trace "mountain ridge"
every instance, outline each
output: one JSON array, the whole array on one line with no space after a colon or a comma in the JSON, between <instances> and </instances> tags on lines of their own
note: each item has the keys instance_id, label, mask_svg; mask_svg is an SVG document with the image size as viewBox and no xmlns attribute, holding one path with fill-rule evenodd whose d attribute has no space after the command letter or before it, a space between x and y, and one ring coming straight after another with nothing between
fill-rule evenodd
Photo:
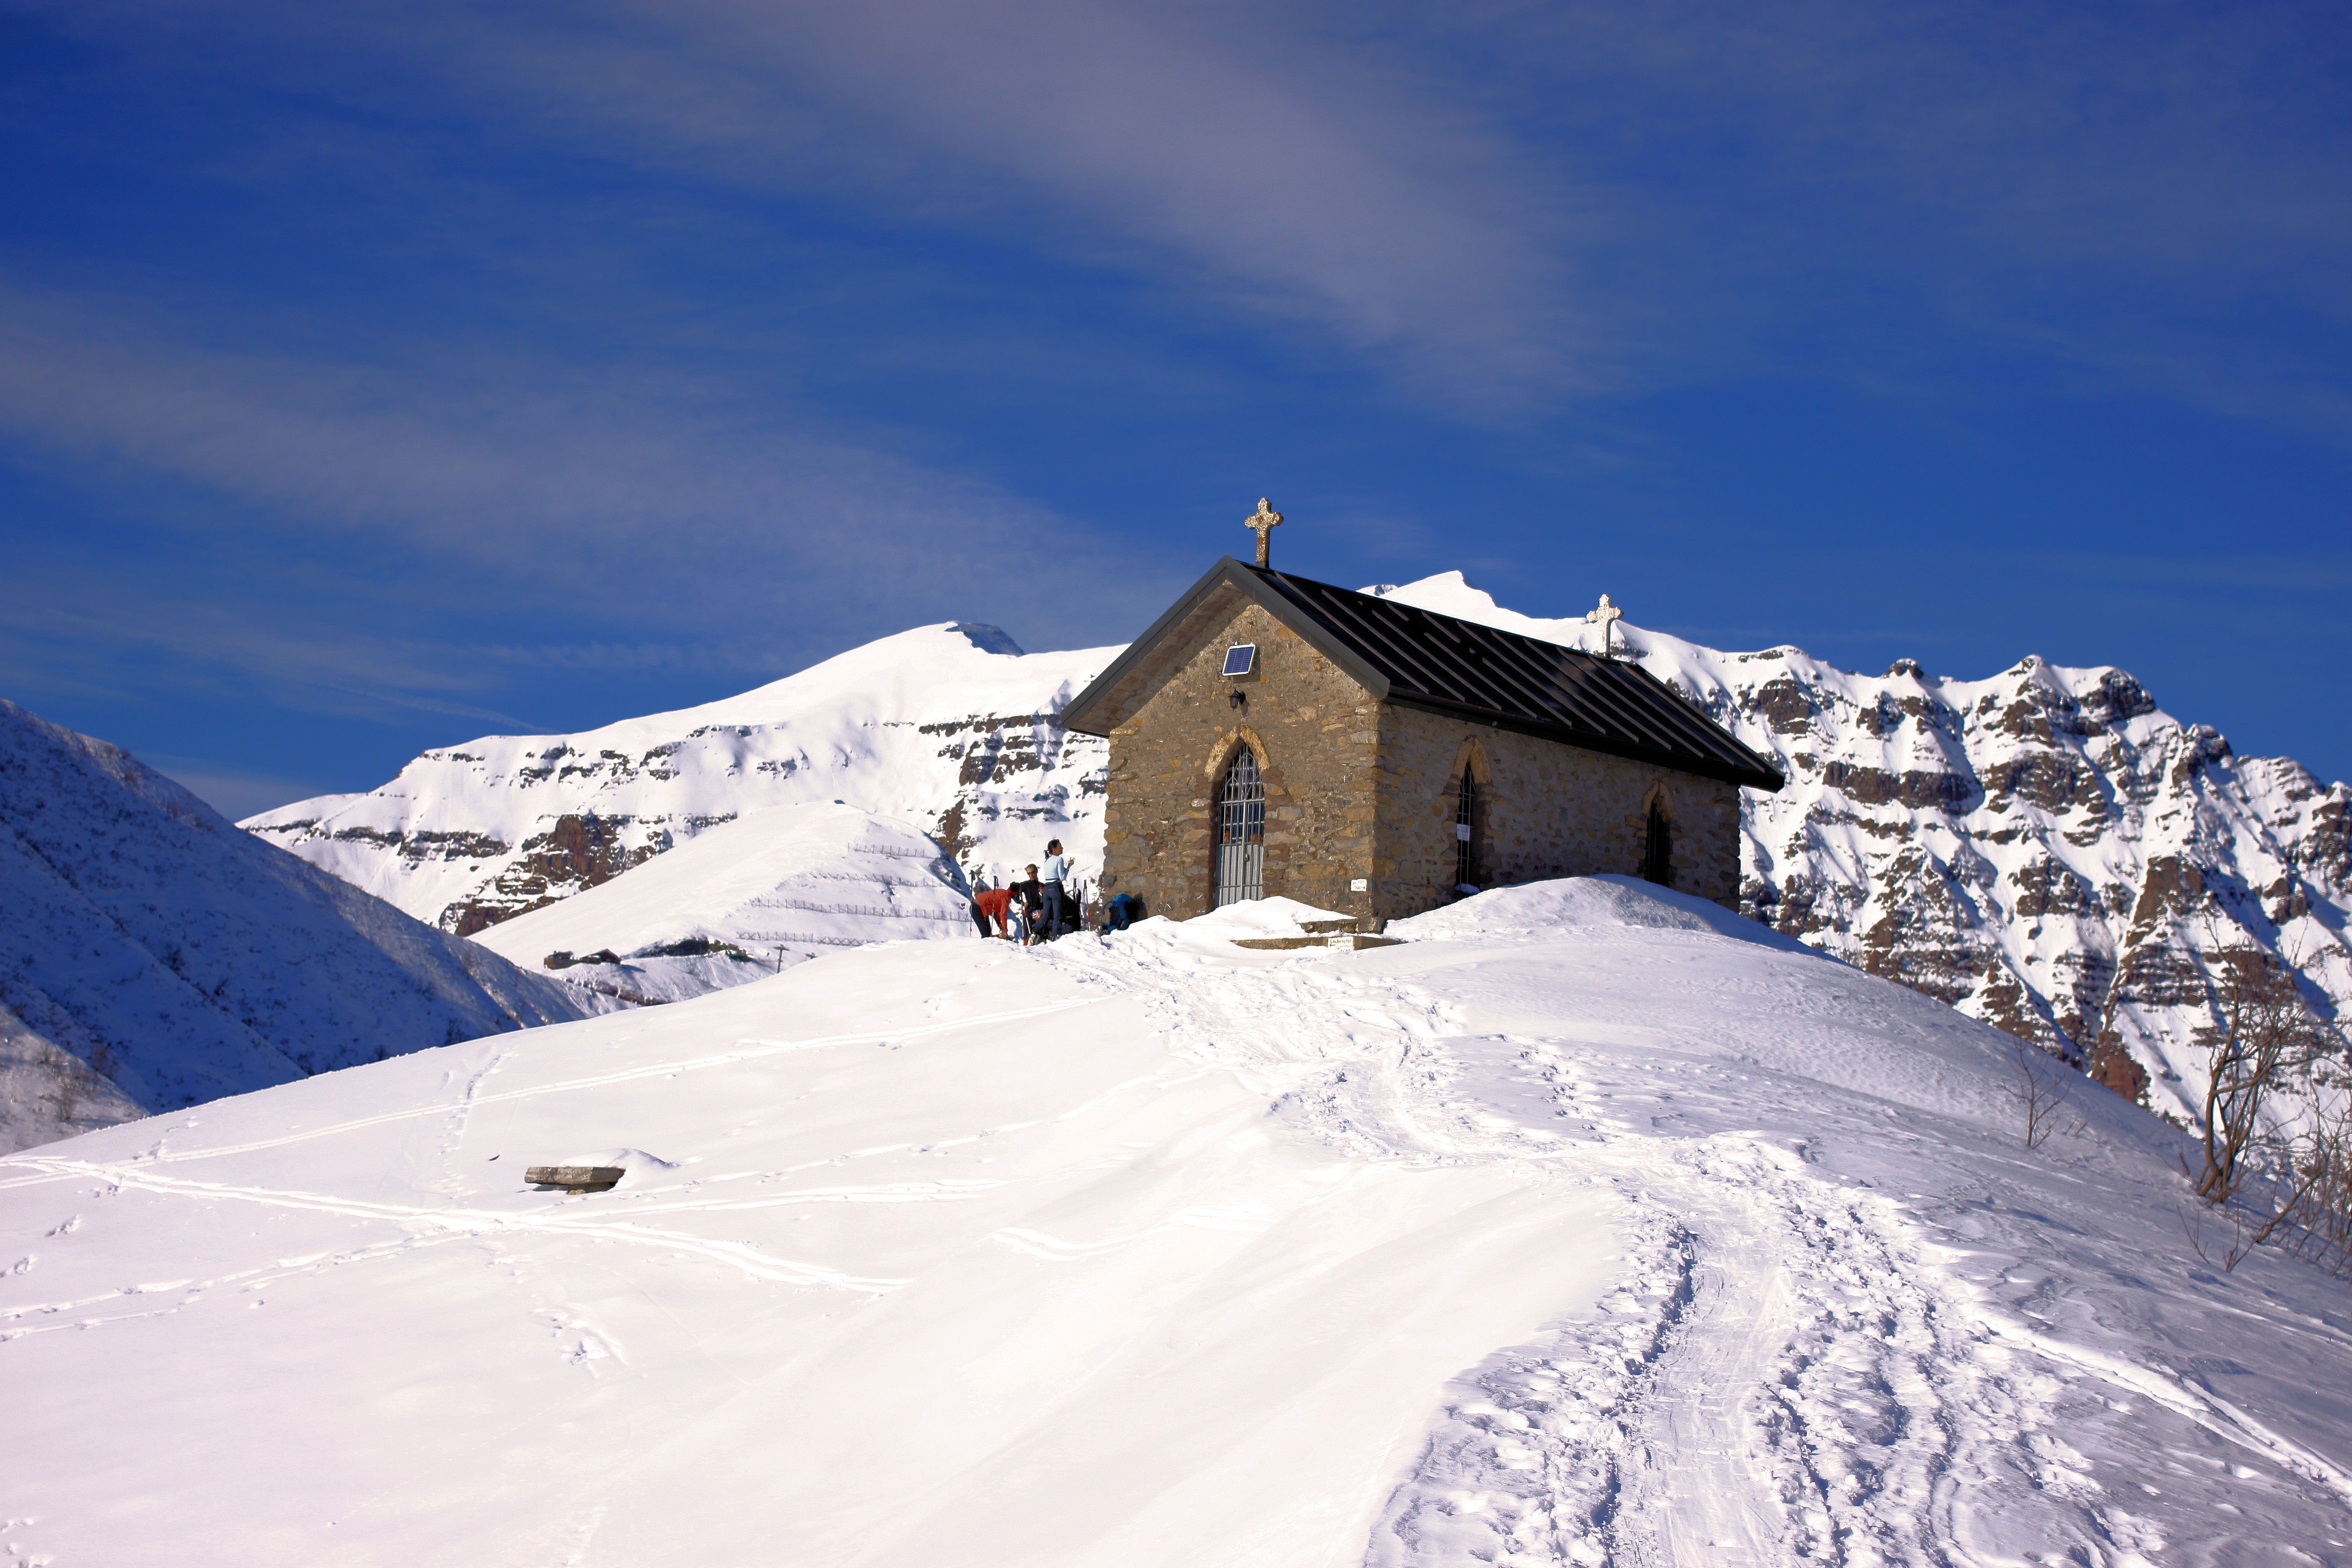
<instances>
[{"instance_id":1,"label":"mountain ridge","mask_svg":"<svg viewBox=\"0 0 2352 1568\"><path fill-rule=\"evenodd\" d=\"M1907 658L1879 677L1843 670L1792 647L1730 653L1620 621L1612 648L1657 673L1789 776L1777 795L1743 792L1743 911L1777 930L1946 1002L2075 1063L2117 1091L2178 1118L2193 1118L2217 969L2252 953L2291 963L2325 1019L2352 1007L2352 959L2341 934L2352 914L2352 786L2323 784L2289 758L2238 758L2215 729L2173 719L2127 671L2027 658L1980 680L1935 676ZM1059 707L1118 650L1006 656L940 626L889 637L737 699L564 738L509 739L504 800L487 777L453 778L480 760L464 748L427 753L382 790L299 804L247 819L247 826L455 931L602 882L702 822L784 796L756 770L791 764L800 798L831 797L922 824L972 873L1000 872L1060 835L1083 862L1099 865L1103 742L1059 728ZM705 788L666 802L630 798L612 758L580 759L581 743L631 725L666 727L670 759L706 749ZM1368 591L1570 646L1591 646L1583 622L1524 616L1450 573ZM929 748L843 744L830 765L800 773L808 738L861 734L878 727ZM611 846L541 875L515 842ZM887 701L867 700L860 731L841 686L877 668L895 682ZM450 899L446 844L500 844ZM736 721L722 747L700 719L715 709ZM556 791L568 816L537 803Z\"/></svg>"},{"instance_id":2,"label":"mountain ridge","mask_svg":"<svg viewBox=\"0 0 2352 1568\"><path fill-rule=\"evenodd\" d=\"M410 920L394 908L236 827L194 795L117 745L67 731L0 699L0 1041L5 1041L5 1134L23 1147L132 1113L167 1110L394 1054L593 1013L572 991Z\"/></svg>"},{"instance_id":3,"label":"mountain ridge","mask_svg":"<svg viewBox=\"0 0 2352 1568\"><path fill-rule=\"evenodd\" d=\"M1743 911L1768 925L1943 1001L2074 1062L2108 1087L2182 1121L2194 1121L2221 972L2250 956L2299 972L2307 1001L2331 1024L2352 1007L2352 955L2342 934L2352 913L2352 785L2324 784L2291 758L2239 759L2215 728L2174 720L2133 676L2113 666L2061 667L2032 655L1988 679L1940 678L1906 658L1877 678L1839 668L1790 646L1732 654L1621 622L1625 656L1641 661L1784 769L1790 784L1775 796L1743 793ZM1578 619L1543 621L1504 609L1454 572L1385 591L1436 609L1571 643L1589 635Z\"/></svg>"},{"instance_id":4,"label":"mountain ridge","mask_svg":"<svg viewBox=\"0 0 2352 1568\"><path fill-rule=\"evenodd\" d=\"M246 818L242 826L453 934L467 935L604 882L704 829L758 807L836 801L923 826L963 865L977 868L1035 856L1045 836L1066 829L1098 847L1104 743L1061 730L1055 715L1117 649L1030 655L996 627L964 621L921 627L878 640L738 696L567 735L488 737L425 752L377 791L312 798Z\"/></svg>"}]
</instances>

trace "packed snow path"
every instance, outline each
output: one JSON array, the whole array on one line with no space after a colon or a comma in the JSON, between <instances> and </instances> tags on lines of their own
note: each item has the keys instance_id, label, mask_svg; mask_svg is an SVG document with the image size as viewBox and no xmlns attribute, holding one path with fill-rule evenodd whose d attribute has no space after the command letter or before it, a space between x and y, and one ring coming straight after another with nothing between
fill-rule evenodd
<instances>
[{"instance_id":1,"label":"packed snow path","mask_svg":"<svg viewBox=\"0 0 2352 1568\"><path fill-rule=\"evenodd\" d=\"M1065 946L1054 953L1158 992L1180 1050L1256 1079L1295 1126L1357 1154L1410 1162L1517 1165L1537 1182L1606 1183L1624 1201L1625 1268L1601 1307L1472 1373L1373 1534L1370 1563L1717 1563L2325 1560L2343 1550L2352 1484L2338 1465L2214 1394L2212 1380L2257 1376L2215 1348L2246 1331L2243 1302L2178 1301L2159 1315L2142 1268L2160 1257L2179 1286L2236 1293L2185 1244L2171 1134L2103 1094L2078 1093L2064 1142L2025 1155L2008 1042L1942 1009L1810 956L1723 965L1720 931L1765 933L1646 887L1601 880L1499 895L1402 928L1436 940L1408 952L1284 963L1187 984L1183 933L1160 931L1158 963ZM2266 1380L2280 1410L2319 1415L2340 1459L2349 1340L2336 1287L2287 1266L2311 1314L2286 1315ZM2323 1395L2297 1384L2314 1339L2336 1372ZM2093 1332L2068 1343L2034 1327L2063 1317ZM2095 1461L2067 1436L2098 1430Z\"/></svg>"},{"instance_id":2,"label":"packed snow path","mask_svg":"<svg viewBox=\"0 0 2352 1568\"><path fill-rule=\"evenodd\" d=\"M2181 1227L2172 1134L2107 1096L2083 1096L2080 1131L2024 1152L2001 1037L1924 1000L1659 893L1599 880L1492 895L1412 924L1409 945L1359 953L1242 952L1199 921L1025 952L979 942L865 949L698 1002L431 1052L100 1133L0 1163L0 1372L18 1398L0 1447L5 1543L16 1561L712 1564L2139 1563L2351 1562L2352 1349L2339 1286L2264 1255L2226 1276L2201 1262ZM630 1168L615 1192L570 1198L522 1190L520 1164L593 1158Z\"/></svg>"}]
</instances>

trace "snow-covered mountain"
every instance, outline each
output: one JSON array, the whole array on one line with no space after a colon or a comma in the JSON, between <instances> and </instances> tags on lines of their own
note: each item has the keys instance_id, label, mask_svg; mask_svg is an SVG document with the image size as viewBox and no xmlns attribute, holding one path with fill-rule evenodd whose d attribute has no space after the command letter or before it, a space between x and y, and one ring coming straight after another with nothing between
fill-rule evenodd
<instances>
[{"instance_id":1,"label":"snow-covered mountain","mask_svg":"<svg viewBox=\"0 0 2352 1568\"><path fill-rule=\"evenodd\" d=\"M2171 1129L2078 1080L2074 1118L2039 1150L2021 1145L2016 1041L1697 900L1610 879L1499 890L1401 926L1406 944L1360 952L1241 951L1207 920L1026 951L975 941L850 949L713 996L369 1065L0 1160L0 1355L12 1401L0 1437L8 1562L275 1565L953 1564L958 1568L1238 1568L1242 1565L2340 1563L2352 1524L2352 1355L2339 1282L2265 1247L2225 1273L2198 1255ZM528 1189L523 1169L544 1162L619 1166L616 1189L575 1196Z\"/></svg>"},{"instance_id":2,"label":"snow-covered mountain","mask_svg":"<svg viewBox=\"0 0 2352 1568\"><path fill-rule=\"evenodd\" d=\"M716 825L766 806L835 802L920 825L968 871L1002 882L1006 867L1038 858L1046 837L1062 836L1098 865L1106 744L1060 728L1058 712L1118 650L1025 655L997 628L966 624L926 627L883 639L736 698L569 736L494 737L423 754L377 791L307 800L247 819L243 826L443 930L465 936L599 884Z\"/></svg>"},{"instance_id":3,"label":"snow-covered mountain","mask_svg":"<svg viewBox=\"0 0 2352 1568\"><path fill-rule=\"evenodd\" d=\"M557 966L564 981L630 1002L669 1002L759 978L833 950L888 941L976 937L963 875L935 841L914 826L842 805L824 803L759 809L715 826L616 878L480 931L474 940L523 967Z\"/></svg>"},{"instance_id":4,"label":"snow-covered mountain","mask_svg":"<svg viewBox=\"0 0 2352 1568\"><path fill-rule=\"evenodd\" d=\"M339 1068L498 1032L587 1016L573 992L413 921L382 901L244 832L118 747L66 731L0 700L0 1144L19 1148L145 1112L170 1110Z\"/></svg>"},{"instance_id":5,"label":"snow-covered mountain","mask_svg":"<svg viewBox=\"0 0 2352 1568\"><path fill-rule=\"evenodd\" d=\"M2111 1087L2179 1118L2194 1117L2218 954L2259 951L2289 960L2324 1016L2352 1018L2352 786L2322 784L2291 758L2239 759L2215 730L2174 720L2124 670L2055 667L2032 656L1988 680L1948 679L1905 659L1878 678L1840 670L1790 647L1731 654L1620 623L1629 652L1783 768L1790 784L1776 796L1744 794L1744 910L1757 920L2077 1061ZM1384 592L1432 609L1580 646L1594 634L1580 621L1527 618L1450 574Z\"/></svg>"},{"instance_id":6,"label":"snow-covered mountain","mask_svg":"<svg viewBox=\"0 0 2352 1568\"><path fill-rule=\"evenodd\" d=\"M2082 1062L2118 1091L2183 1116L2197 1082L2195 1032L2211 1020L2204 977L2212 953L2233 946L2284 954L2330 1013L2352 1004L2352 962L2341 934L2352 911L2352 788L2323 784L2289 759L2238 759L2212 729L2180 723L2122 670L2057 668L2033 658L1986 680L1950 680L1906 661L1880 677L1842 671L1790 647L1726 653L1624 623L1621 642L1788 773L1784 792L1746 796L1745 907L1774 927ZM891 637L729 701L568 737L489 740L425 755L377 792L301 803L248 821L257 832L451 931L471 931L594 884L714 823L764 804L831 799L923 825L971 868L1000 875L1059 833L1087 866L1099 866L1103 742L1060 730L1058 710L1118 650L1021 656L988 630L935 626ZM1553 640L1583 645L1587 626L1522 616L1448 573L1382 594Z\"/></svg>"}]
</instances>

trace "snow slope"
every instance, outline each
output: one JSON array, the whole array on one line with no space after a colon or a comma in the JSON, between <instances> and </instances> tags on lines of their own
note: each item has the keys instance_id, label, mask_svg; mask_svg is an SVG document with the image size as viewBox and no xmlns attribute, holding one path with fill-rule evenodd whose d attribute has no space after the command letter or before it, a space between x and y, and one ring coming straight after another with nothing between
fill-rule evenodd
<instances>
[{"instance_id":1,"label":"snow slope","mask_svg":"<svg viewBox=\"0 0 2352 1568\"><path fill-rule=\"evenodd\" d=\"M2324 1017L2352 1018L2352 786L2323 784L2290 759L2238 759L2214 730L2175 721L2124 670L2054 667L2032 656L1988 680L1934 677L1906 659L1878 678L1841 670L1790 647L1729 654L1621 622L1624 647L1784 770L1790 784L1775 796L1744 792L1743 907L1752 917L2084 1065L2108 1087L2186 1120L2199 1113L2204 1079L2199 1033L2214 1022L2209 978L2238 954L2263 952L2302 973L2307 996ZM1595 636L1580 620L1537 620L1503 608L1454 573L1382 592L1428 608L1580 647Z\"/></svg>"},{"instance_id":2,"label":"snow slope","mask_svg":"<svg viewBox=\"0 0 2352 1568\"><path fill-rule=\"evenodd\" d=\"M582 956L609 951L626 962L578 963L560 971L562 979L632 998L669 1002L749 981L834 949L896 940L978 938L961 874L933 840L913 826L845 805L827 803L761 809L719 826L619 877L479 932L474 940L520 966L537 966L560 951ZM719 951L683 954L675 949L715 945Z\"/></svg>"},{"instance_id":3,"label":"snow slope","mask_svg":"<svg viewBox=\"0 0 2352 1568\"><path fill-rule=\"evenodd\" d=\"M119 748L58 728L0 700L0 1139L17 1148L146 1110L165 1110L394 1054L588 1014L570 991L417 922L331 876L245 833Z\"/></svg>"},{"instance_id":4,"label":"snow slope","mask_svg":"<svg viewBox=\"0 0 2352 1568\"><path fill-rule=\"evenodd\" d=\"M1045 839L1058 835L1098 866L1104 742L1064 732L1055 716L1118 650L1024 655L997 628L966 624L929 626L880 640L735 698L568 736L491 737L422 755L375 792L305 800L246 820L245 826L426 921L463 936L601 883L717 824L770 805L836 802L921 825L968 870L1002 886L1008 867L1040 858Z\"/></svg>"},{"instance_id":5,"label":"snow slope","mask_svg":"<svg viewBox=\"0 0 2352 1568\"><path fill-rule=\"evenodd\" d=\"M2322 1563L2352 1559L2352 1336L2339 1285L2265 1253L2225 1275L2201 1262L2179 1220L2175 1133L2116 1097L2078 1089L2080 1129L2030 1152L2019 1144L2012 1039L1926 999L1670 893L1600 879L1493 892L1406 926L1407 944L1360 952L1252 951L1166 921L1045 948L917 942L845 951L710 997L408 1056L0 1160L0 1367L16 1398L0 1437L14 1561L343 1564L1098 1564ZM618 1189L575 1197L524 1190L520 1165L574 1158L625 1164Z\"/></svg>"}]
</instances>

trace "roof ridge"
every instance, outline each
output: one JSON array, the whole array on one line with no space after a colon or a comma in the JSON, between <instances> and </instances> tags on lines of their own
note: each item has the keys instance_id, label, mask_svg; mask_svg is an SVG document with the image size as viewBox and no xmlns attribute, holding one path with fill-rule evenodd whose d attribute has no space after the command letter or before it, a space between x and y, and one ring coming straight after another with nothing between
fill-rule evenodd
<instances>
[{"instance_id":1,"label":"roof ridge","mask_svg":"<svg viewBox=\"0 0 2352 1568\"><path fill-rule=\"evenodd\" d=\"M1227 558L1223 558L1065 710L1066 722L1081 731L1106 734L1118 719L1106 720L1096 709L1143 699L1148 658L1224 584L1262 605L1363 684L1375 699L1769 791L1782 787L1784 777L1766 759L1737 739L1697 703L1641 666L1412 604Z\"/></svg>"}]
</instances>

